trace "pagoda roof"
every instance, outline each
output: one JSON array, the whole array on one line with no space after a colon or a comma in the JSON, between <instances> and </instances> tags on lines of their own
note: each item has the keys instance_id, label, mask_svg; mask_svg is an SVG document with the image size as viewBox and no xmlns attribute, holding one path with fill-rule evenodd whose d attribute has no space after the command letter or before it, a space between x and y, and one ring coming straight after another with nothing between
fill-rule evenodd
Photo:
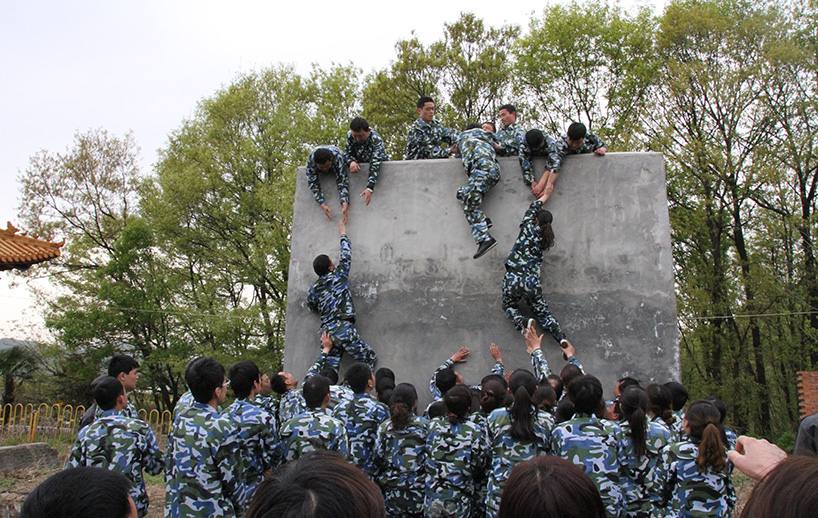
<instances>
[{"instance_id":1,"label":"pagoda roof","mask_svg":"<svg viewBox=\"0 0 818 518\"><path fill-rule=\"evenodd\" d=\"M53 243L39 239L35 236L30 238L26 232L18 234L19 230L13 226L11 222L7 222L7 229L0 229L0 271L14 269L24 270L34 264L54 259L60 256L60 248L65 244L65 240L58 243Z\"/></svg>"}]
</instances>

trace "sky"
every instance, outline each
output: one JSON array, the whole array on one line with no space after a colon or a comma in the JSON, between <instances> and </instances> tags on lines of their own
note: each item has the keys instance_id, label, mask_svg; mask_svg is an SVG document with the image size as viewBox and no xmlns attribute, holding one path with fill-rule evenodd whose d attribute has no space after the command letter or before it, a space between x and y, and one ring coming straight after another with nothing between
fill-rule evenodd
<instances>
[{"instance_id":1,"label":"sky","mask_svg":"<svg viewBox=\"0 0 818 518\"><path fill-rule=\"evenodd\" d=\"M71 147L75 133L101 127L120 137L131 130L141 149L142 172L150 173L158 149L164 146L168 134L193 115L197 103L242 74L281 63L292 63L301 74L309 71L312 65L353 64L365 73L390 66L396 42L416 35L425 44L442 38L444 23L457 21L461 11L472 12L493 28L512 22L527 30L531 16L540 17L546 2L503 2L476 0L461 3L421 0L390 2L363 0L348 2L317 0L307 3L254 0L215 1L211 0L71 0L0 0L0 228L9 220L20 228L18 178L25 172L31 156L41 150L60 153ZM0 336L22 339L43 338L42 319L26 283L8 272L0 272ZM45 286L47 277L33 281Z\"/></svg>"}]
</instances>

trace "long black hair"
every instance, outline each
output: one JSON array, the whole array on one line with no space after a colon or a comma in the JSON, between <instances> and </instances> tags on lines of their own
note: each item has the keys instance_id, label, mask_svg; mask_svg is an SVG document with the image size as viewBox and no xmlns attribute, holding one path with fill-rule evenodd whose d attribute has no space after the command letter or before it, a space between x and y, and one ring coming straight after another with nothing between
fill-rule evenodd
<instances>
[{"instance_id":1,"label":"long black hair","mask_svg":"<svg viewBox=\"0 0 818 518\"><path fill-rule=\"evenodd\" d=\"M553 247L555 238L551 224L553 220L553 217L549 210L541 209L536 212L536 220L540 228L542 236L542 243L541 245L543 250L547 250Z\"/></svg>"}]
</instances>

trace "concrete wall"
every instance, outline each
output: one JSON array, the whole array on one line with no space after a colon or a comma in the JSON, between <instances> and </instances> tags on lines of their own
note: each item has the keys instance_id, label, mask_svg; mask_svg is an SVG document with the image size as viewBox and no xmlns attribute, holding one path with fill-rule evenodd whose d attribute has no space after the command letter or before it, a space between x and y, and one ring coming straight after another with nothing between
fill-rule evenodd
<instances>
[{"instance_id":1,"label":"concrete wall","mask_svg":"<svg viewBox=\"0 0 818 518\"><path fill-rule=\"evenodd\" d=\"M502 179L488 194L483 208L493 221L492 233L499 245L479 260L472 259L476 248L455 193L466 178L460 160L397 161L384 164L370 206L365 206L358 194L366 187L367 169L351 176L348 232L353 255L350 283L358 316L357 329L379 355L379 365L394 369L398 382L409 381L417 387L422 405L429 401L428 381L436 367L462 346L472 349L468 362L457 367L468 383L478 384L493 364L488 347L493 341L500 346L506 368L531 368L522 337L500 307L504 261L518 234L519 224L533 197L523 182L517 158L502 158ZM677 322L663 156L657 153L610 153L605 156L583 155L566 159L554 193L545 206L553 213L556 245L546 253L542 272L544 296L587 370L601 379L608 397L617 378L628 374L644 381L679 379ZM319 317L306 309L306 295L315 278L311 260L323 252L338 260L339 248L337 224L328 220L312 198L303 167L298 172L294 211L285 344L285 369L301 378L320 352ZM547 334L542 345L552 369L558 372L564 364L557 343ZM322 175L322 188L336 220L341 213L333 177Z\"/></svg>"}]
</instances>

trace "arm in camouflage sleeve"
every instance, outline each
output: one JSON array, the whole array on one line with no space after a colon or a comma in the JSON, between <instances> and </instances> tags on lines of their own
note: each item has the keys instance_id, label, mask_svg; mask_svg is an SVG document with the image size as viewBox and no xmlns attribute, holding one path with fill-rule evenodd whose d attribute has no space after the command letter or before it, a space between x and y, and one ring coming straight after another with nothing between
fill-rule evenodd
<instances>
[{"instance_id":1,"label":"arm in camouflage sleeve","mask_svg":"<svg viewBox=\"0 0 818 518\"><path fill-rule=\"evenodd\" d=\"M345 280L348 279L349 273L351 266L351 242L346 234L342 234L340 239L341 247L341 254L339 262L334 272Z\"/></svg>"},{"instance_id":2,"label":"arm in camouflage sleeve","mask_svg":"<svg viewBox=\"0 0 818 518\"><path fill-rule=\"evenodd\" d=\"M439 372L448 368L453 367L454 363L452 359L448 359L436 369L432 376L430 383L430 390L432 394L433 399L439 399L441 396L440 390L436 387L436 377Z\"/></svg>"},{"instance_id":3,"label":"arm in camouflage sleeve","mask_svg":"<svg viewBox=\"0 0 818 518\"><path fill-rule=\"evenodd\" d=\"M527 145L523 143L520 150L519 159L523 178L525 185L530 186L535 180L533 169L531 162L531 153Z\"/></svg>"},{"instance_id":4,"label":"arm in camouflage sleeve","mask_svg":"<svg viewBox=\"0 0 818 518\"><path fill-rule=\"evenodd\" d=\"M340 202L342 203L349 203L349 179L348 168L344 161L343 155L339 153L335 157L334 161L336 170L336 183L338 187Z\"/></svg>"},{"instance_id":5,"label":"arm in camouflage sleeve","mask_svg":"<svg viewBox=\"0 0 818 518\"><path fill-rule=\"evenodd\" d=\"M65 468L85 466L85 458L83 445L85 434L87 427L81 430L76 440L68 457Z\"/></svg>"},{"instance_id":6,"label":"arm in camouflage sleeve","mask_svg":"<svg viewBox=\"0 0 818 518\"><path fill-rule=\"evenodd\" d=\"M368 189L373 190L378 178L382 162L389 161L389 157L386 152L383 140L379 137L373 141L374 148L372 153L372 157L370 161L369 172L369 176L367 186Z\"/></svg>"},{"instance_id":7,"label":"arm in camouflage sleeve","mask_svg":"<svg viewBox=\"0 0 818 518\"><path fill-rule=\"evenodd\" d=\"M318 204L323 204L325 200L321 189L318 177L318 171L311 157L306 170L308 184L314 198Z\"/></svg>"},{"instance_id":8,"label":"arm in camouflage sleeve","mask_svg":"<svg viewBox=\"0 0 818 518\"><path fill-rule=\"evenodd\" d=\"M547 360L545 359L541 349L538 348L530 354L531 361L534 371L535 377L542 383L546 382L548 377L551 373Z\"/></svg>"},{"instance_id":9,"label":"arm in camouflage sleeve","mask_svg":"<svg viewBox=\"0 0 818 518\"><path fill-rule=\"evenodd\" d=\"M343 157L344 161L344 165L348 167L354 161L356 161L353 156L353 152L354 140L352 136L351 132L348 132Z\"/></svg>"},{"instance_id":10,"label":"arm in camouflage sleeve","mask_svg":"<svg viewBox=\"0 0 818 518\"><path fill-rule=\"evenodd\" d=\"M606 146L605 142L597 136L591 133L587 133L585 138L586 144L590 144L593 150L596 151L596 150Z\"/></svg>"},{"instance_id":11,"label":"arm in camouflage sleeve","mask_svg":"<svg viewBox=\"0 0 818 518\"><path fill-rule=\"evenodd\" d=\"M235 473L243 473L245 468L239 445L239 430L231 424L230 429L226 430L224 439L218 446L213 458L219 473L225 497L231 500L237 512L242 509L247 496L247 489L241 477L237 477Z\"/></svg>"},{"instance_id":12,"label":"arm in camouflage sleeve","mask_svg":"<svg viewBox=\"0 0 818 518\"><path fill-rule=\"evenodd\" d=\"M145 426L145 442L146 440L145 449L143 453L143 470L151 475L157 475L164 470L165 462L164 454L160 449L154 433L149 426Z\"/></svg>"}]
</instances>

